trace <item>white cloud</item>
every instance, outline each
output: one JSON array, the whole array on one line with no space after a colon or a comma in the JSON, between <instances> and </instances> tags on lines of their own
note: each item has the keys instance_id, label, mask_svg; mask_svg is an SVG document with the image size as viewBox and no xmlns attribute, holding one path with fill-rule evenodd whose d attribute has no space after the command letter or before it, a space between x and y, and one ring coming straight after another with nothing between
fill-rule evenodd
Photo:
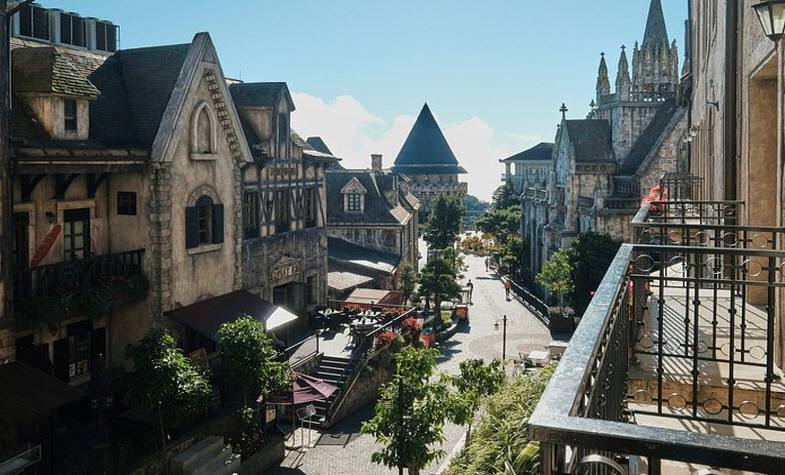
<instances>
[{"instance_id":1,"label":"white cloud","mask_svg":"<svg viewBox=\"0 0 785 475\"><path fill-rule=\"evenodd\" d=\"M335 154L343 158L342 164L349 168L369 168L371 153L383 153L385 166L391 166L415 120L413 116L399 115L389 124L374 114L366 110L360 102L348 95L339 96L330 101L305 93L294 93L293 98L297 108L292 116L293 128L304 137L316 135L321 136ZM469 182L469 193L488 201L493 192L501 183L502 165L497 161L511 154L510 149L500 144L493 128L487 122L476 116L464 121L450 124L440 123L446 137L458 159L468 173L461 178ZM521 134L515 141L533 145L539 140L535 136Z\"/></svg>"}]
</instances>

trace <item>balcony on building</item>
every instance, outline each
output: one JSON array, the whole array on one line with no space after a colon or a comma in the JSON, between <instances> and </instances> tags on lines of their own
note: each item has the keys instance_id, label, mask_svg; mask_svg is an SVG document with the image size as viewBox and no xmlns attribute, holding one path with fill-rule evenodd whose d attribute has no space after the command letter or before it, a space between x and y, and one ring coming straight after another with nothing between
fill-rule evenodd
<instances>
[{"instance_id":1,"label":"balcony on building","mask_svg":"<svg viewBox=\"0 0 785 475\"><path fill-rule=\"evenodd\" d=\"M77 257L62 262L35 267L17 269L14 274L14 307L17 323L21 328L43 324L55 324L61 320L84 316L89 316L96 319L108 315L111 310L120 306L144 299L147 294L148 282L143 270L144 249L130 251L101 255Z\"/></svg>"},{"instance_id":2,"label":"balcony on building","mask_svg":"<svg viewBox=\"0 0 785 475\"><path fill-rule=\"evenodd\" d=\"M659 181L660 198L642 205L633 221L636 242L623 244L607 272L529 422L529 438L540 442L541 474L680 474L783 473L785 462L785 390L778 367L783 342L776 332L785 281L785 252L779 248L785 228L741 225L743 201L699 201L701 180L689 175L668 174Z\"/></svg>"}]
</instances>

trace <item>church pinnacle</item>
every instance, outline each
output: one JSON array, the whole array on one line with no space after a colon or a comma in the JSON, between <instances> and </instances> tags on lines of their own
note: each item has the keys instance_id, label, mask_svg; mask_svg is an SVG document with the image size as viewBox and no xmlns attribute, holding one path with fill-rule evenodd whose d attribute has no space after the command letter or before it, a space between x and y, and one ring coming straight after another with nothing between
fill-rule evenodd
<instances>
[{"instance_id":1,"label":"church pinnacle","mask_svg":"<svg viewBox=\"0 0 785 475\"><path fill-rule=\"evenodd\" d=\"M616 80L616 92L618 95L620 100L628 100L631 86L631 82L628 62L626 54L626 47L622 44L620 57L618 65L618 70Z\"/></svg>"},{"instance_id":2,"label":"church pinnacle","mask_svg":"<svg viewBox=\"0 0 785 475\"><path fill-rule=\"evenodd\" d=\"M601 102L601 98L610 94L610 84L608 74L608 70L607 65L605 61L605 56L604 51L601 55L600 66L599 64L597 83L596 85L597 101L599 104Z\"/></svg>"}]
</instances>

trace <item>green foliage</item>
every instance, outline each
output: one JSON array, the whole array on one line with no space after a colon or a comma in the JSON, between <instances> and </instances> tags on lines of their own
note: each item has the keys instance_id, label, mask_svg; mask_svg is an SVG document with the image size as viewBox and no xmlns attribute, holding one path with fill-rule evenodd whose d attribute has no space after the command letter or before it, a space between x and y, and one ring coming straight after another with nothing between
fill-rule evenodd
<instances>
[{"instance_id":1,"label":"green foliage","mask_svg":"<svg viewBox=\"0 0 785 475\"><path fill-rule=\"evenodd\" d=\"M205 408L211 393L211 386L206 378L182 352L176 345L171 335L161 328L153 328L139 342L129 345L126 349L126 356L133 361L134 373L129 395L132 402L144 408L157 412L164 451L167 431L181 422L196 415Z\"/></svg>"},{"instance_id":2,"label":"green foliage","mask_svg":"<svg viewBox=\"0 0 785 475\"><path fill-rule=\"evenodd\" d=\"M490 363L486 364L482 359L470 359L460 363L460 374L451 378L452 384L457 390L457 396L451 420L455 423L461 425L468 425L467 440L470 439L472 421L481 404L485 398L498 392L504 384L506 378L503 365L500 359L495 359Z\"/></svg>"},{"instance_id":3,"label":"green foliage","mask_svg":"<svg viewBox=\"0 0 785 475\"><path fill-rule=\"evenodd\" d=\"M521 278L523 271L526 268L527 254L526 246L521 238L517 236L510 236L504 243L499 246L496 253L496 257L499 263L509 269L511 275L519 279Z\"/></svg>"},{"instance_id":4,"label":"green foliage","mask_svg":"<svg viewBox=\"0 0 785 475\"><path fill-rule=\"evenodd\" d=\"M444 439L443 433L445 420L452 411L452 398L445 378L432 379L439 351L432 349L418 349L407 347L396 355L397 372L395 381L382 386L374 417L361 426L362 433L373 435L382 448L371 456L372 461L390 467L396 467L400 463L407 468L410 474L417 474L435 459L443 454L443 450L436 448Z\"/></svg>"},{"instance_id":5,"label":"green foliage","mask_svg":"<svg viewBox=\"0 0 785 475\"><path fill-rule=\"evenodd\" d=\"M578 316L584 312L592 298L592 292L598 288L607 270L619 249L622 243L606 235L591 232L580 235L573 243L570 251L575 287L572 301Z\"/></svg>"},{"instance_id":6,"label":"green foliage","mask_svg":"<svg viewBox=\"0 0 785 475\"><path fill-rule=\"evenodd\" d=\"M452 247L460 231L463 214L463 210L462 205L458 198L447 194L439 194L432 203L429 217L424 235L424 239L429 245L431 249L443 249Z\"/></svg>"},{"instance_id":7,"label":"green foliage","mask_svg":"<svg viewBox=\"0 0 785 475\"><path fill-rule=\"evenodd\" d=\"M470 229L474 227L477 220L490 206L490 204L479 199L471 195L465 195L463 201L464 214L463 221L464 229Z\"/></svg>"},{"instance_id":8,"label":"green foliage","mask_svg":"<svg viewBox=\"0 0 785 475\"><path fill-rule=\"evenodd\" d=\"M458 297L461 291L461 286L457 283L453 267L441 258L436 257L429 260L423 268L418 280L419 286L419 294L427 298L433 298L435 308L435 312L438 316L441 310L441 302L447 299Z\"/></svg>"},{"instance_id":9,"label":"green foliage","mask_svg":"<svg viewBox=\"0 0 785 475\"><path fill-rule=\"evenodd\" d=\"M264 443L264 432L259 422L256 411L252 407L242 406L238 412L240 423L240 429L235 436L230 438L230 442L233 448L238 448L243 460L253 455L263 447Z\"/></svg>"},{"instance_id":10,"label":"green foliage","mask_svg":"<svg viewBox=\"0 0 785 475\"><path fill-rule=\"evenodd\" d=\"M413 293L416 285L417 279L416 273L411 265L407 263L403 267L401 273L401 291L404 305L407 304Z\"/></svg>"},{"instance_id":11,"label":"green foliage","mask_svg":"<svg viewBox=\"0 0 785 475\"><path fill-rule=\"evenodd\" d=\"M447 472L451 475L495 475L499 474L536 475L540 474L539 459L539 443L528 440L528 421L541 396L555 368L551 365L535 373L518 377L503 386L497 394L489 397L483 415L478 422L472 438L458 458L453 461Z\"/></svg>"},{"instance_id":12,"label":"green foliage","mask_svg":"<svg viewBox=\"0 0 785 475\"><path fill-rule=\"evenodd\" d=\"M483 232L493 235L496 240L503 243L511 236L518 234L520 230L521 216L521 206L517 204L504 208L498 208L494 207L488 210L476 223L477 228Z\"/></svg>"},{"instance_id":13,"label":"green foliage","mask_svg":"<svg viewBox=\"0 0 785 475\"><path fill-rule=\"evenodd\" d=\"M515 187L509 182L507 182L495 190L493 197L493 207L497 209L505 209L516 205L520 205L520 194L516 192Z\"/></svg>"},{"instance_id":14,"label":"green foliage","mask_svg":"<svg viewBox=\"0 0 785 475\"><path fill-rule=\"evenodd\" d=\"M560 307L564 307L564 296L571 293L574 289L573 274L573 268L570 253L564 250L559 250L553 254L549 260L544 263L539 273L535 278L536 282L558 296Z\"/></svg>"},{"instance_id":15,"label":"green foliage","mask_svg":"<svg viewBox=\"0 0 785 475\"><path fill-rule=\"evenodd\" d=\"M255 398L256 394L267 395L270 391L286 390L291 381L289 374L290 370L288 363L273 361L276 353L270 336L266 334L261 323L252 317L244 316L233 321L222 324L219 329L218 334L219 346L222 359L222 371L224 378L227 383L236 387L241 391L244 402L248 403L249 396Z\"/></svg>"},{"instance_id":16,"label":"green foliage","mask_svg":"<svg viewBox=\"0 0 785 475\"><path fill-rule=\"evenodd\" d=\"M446 248L440 257L449 265L452 275L456 278L468 269L468 267L465 263L465 259L461 251L455 248Z\"/></svg>"}]
</instances>

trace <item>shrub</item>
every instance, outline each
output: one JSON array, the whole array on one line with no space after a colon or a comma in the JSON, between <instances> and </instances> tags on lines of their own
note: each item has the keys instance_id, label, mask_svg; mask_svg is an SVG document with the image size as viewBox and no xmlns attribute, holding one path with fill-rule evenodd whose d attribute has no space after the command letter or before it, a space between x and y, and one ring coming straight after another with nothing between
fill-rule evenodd
<instances>
[{"instance_id":1,"label":"shrub","mask_svg":"<svg viewBox=\"0 0 785 475\"><path fill-rule=\"evenodd\" d=\"M410 317L405 319L402 323L403 330L406 331L415 333L420 331L421 329L420 325L416 318Z\"/></svg>"},{"instance_id":2,"label":"shrub","mask_svg":"<svg viewBox=\"0 0 785 475\"><path fill-rule=\"evenodd\" d=\"M377 335L377 347L385 347L389 346L391 342L395 339L395 333L391 331L385 331Z\"/></svg>"}]
</instances>

